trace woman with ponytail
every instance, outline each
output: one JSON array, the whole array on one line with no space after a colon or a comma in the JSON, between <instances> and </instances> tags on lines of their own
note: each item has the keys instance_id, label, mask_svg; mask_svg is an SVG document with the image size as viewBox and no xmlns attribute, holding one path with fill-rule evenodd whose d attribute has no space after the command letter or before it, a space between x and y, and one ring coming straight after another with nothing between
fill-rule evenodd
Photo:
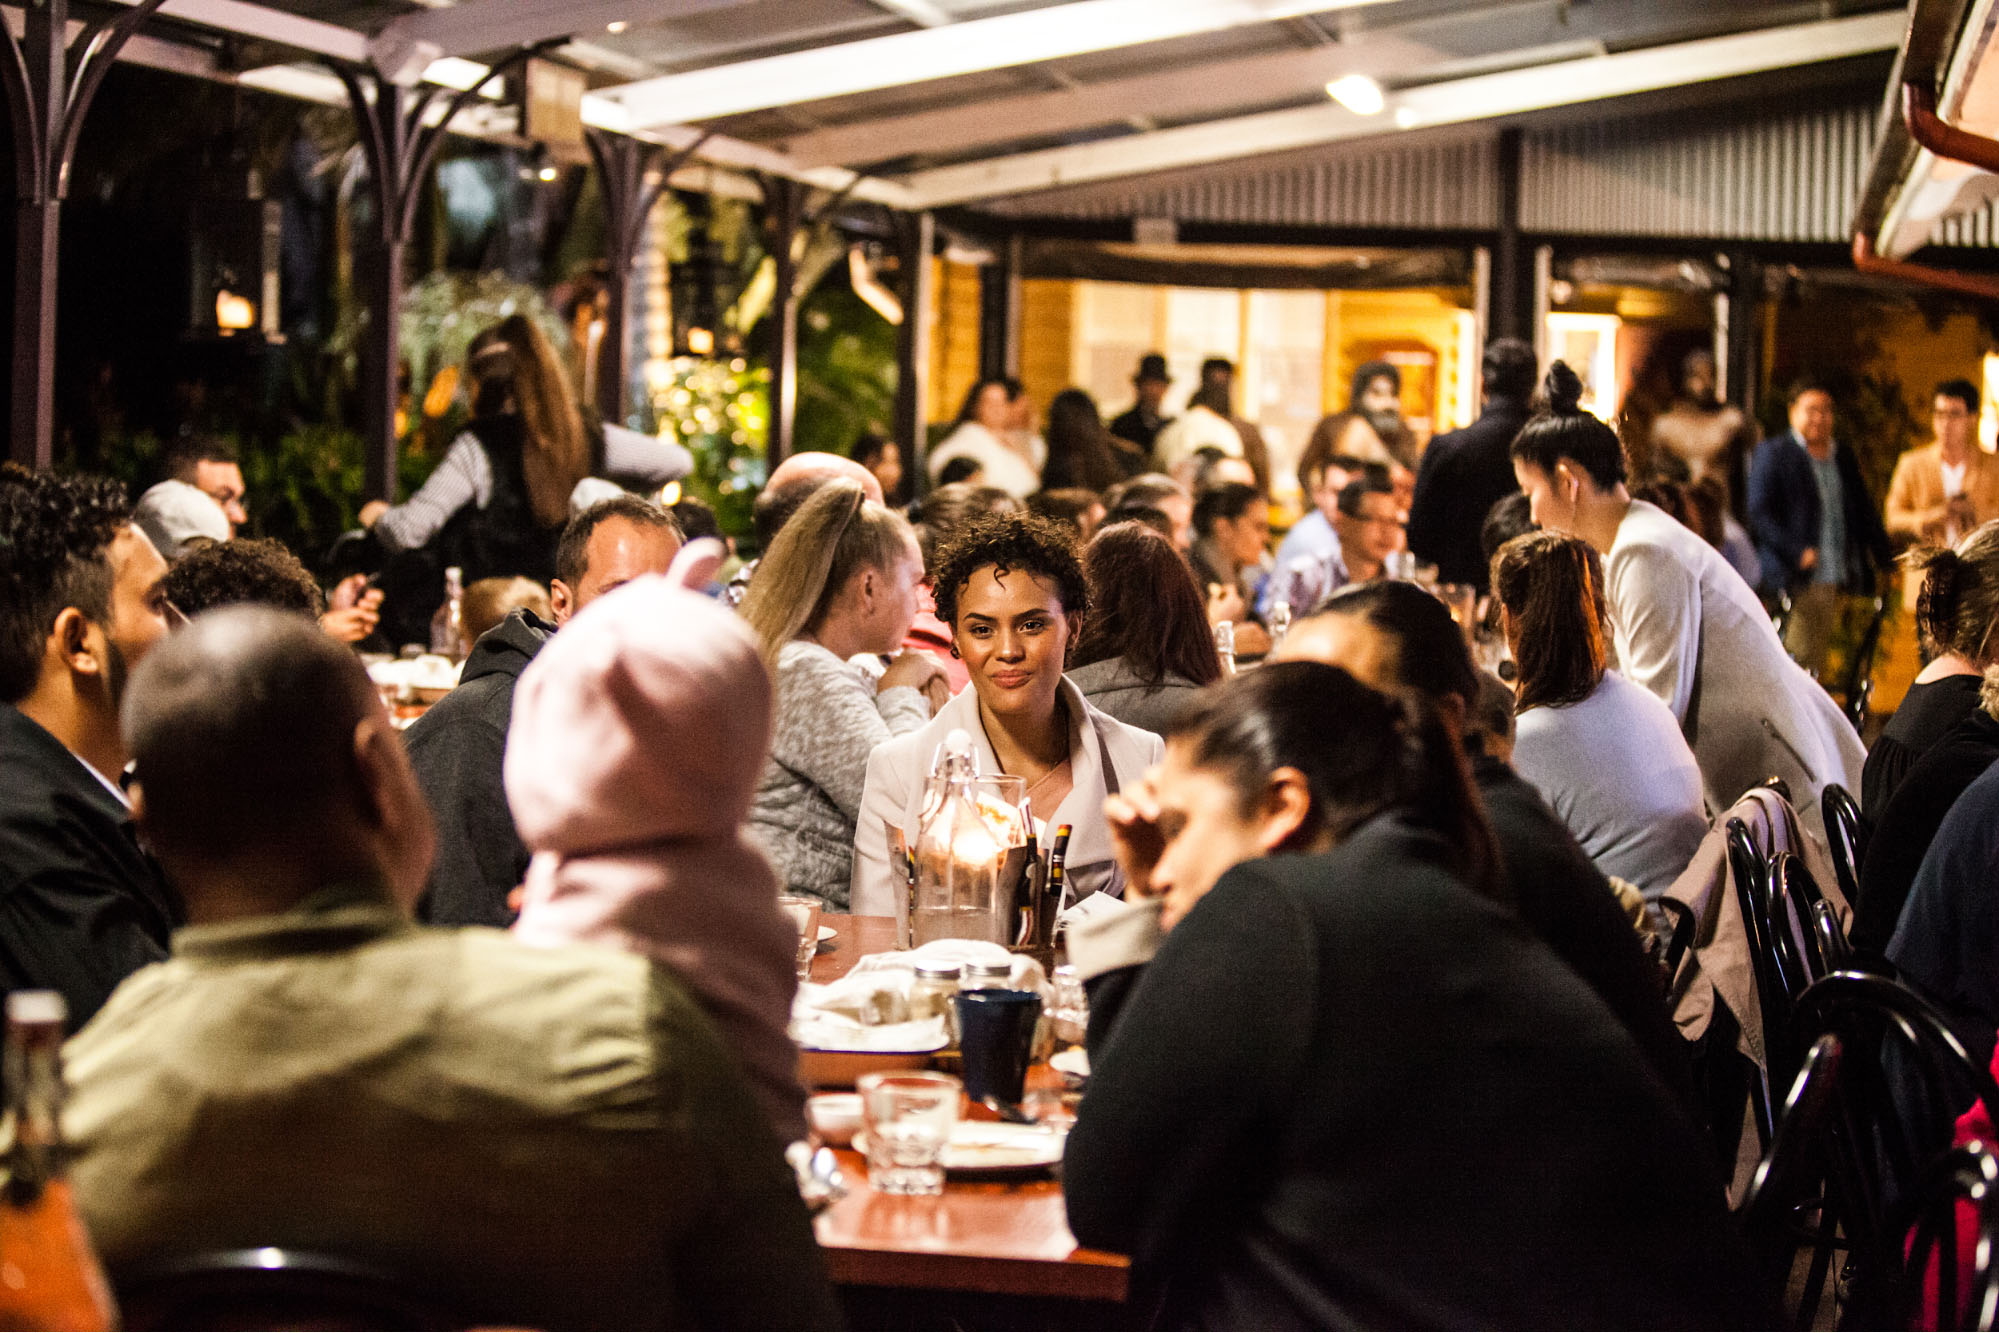
<instances>
[{"instance_id":1,"label":"woman with ponytail","mask_svg":"<svg viewBox=\"0 0 1999 1333\"><path fill-rule=\"evenodd\" d=\"M790 892L819 897L833 911L847 910L854 838L870 753L879 744L923 727L946 696L941 664L922 652L902 652L871 682L848 658L896 653L916 616L925 569L915 535L902 515L866 499L861 484L844 478L827 483L784 525L761 562L740 610L757 638L775 681L776 713L770 758L757 790L748 822Z\"/></svg>"},{"instance_id":2,"label":"woman with ponytail","mask_svg":"<svg viewBox=\"0 0 1999 1333\"><path fill-rule=\"evenodd\" d=\"M594 426L578 409L557 352L532 319L517 313L482 331L469 346L466 369L472 389L472 418L420 489L401 506L373 500L360 511L360 520L391 553L437 546L443 563L460 564L467 584L486 577L519 575L546 583L552 578L556 540L570 515L571 492L584 477L604 476L649 492L689 473L693 458L678 445L613 425Z\"/></svg>"},{"instance_id":3,"label":"woman with ponytail","mask_svg":"<svg viewBox=\"0 0 1999 1333\"><path fill-rule=\"evenodd\" d=\"M1830 782L1858 790L1865 752L1858 737L1825 691L1788 657L1756 595L1726 560L1697 534L1627 492L1625 456L1612 428L1579 407L1582 383L1566 364L1556 361L1545 380L1545 402L1511 445L1514 469L1538 526L1586 541L1603 558L1608 611L1617 661L1623 674L1668 705L1695 755L1712 809L1725 810L1750 789L1777 775L1788 784L1802 822L1822 834L1821 791Z\"/></svg>"},{"instance_id":4,"label":"woman with ponytail","mask_svg":"<svg viewBox=\"0 0 1999 1333\"><path fill-rule=\"evenodd\" d=\"M1999 656L1999 638L1993 631L1999 620L1999 520L1976 528L1953 547L1919 547L1905 554L1901 563L1921 580L1915 613L1919 637L1927 662L1868 754L1863 776L1862 807L1867 819L1878 820L1901 782L1924 753L1977 708L1984 672Z\"/></svg>"},{"instance_id":5,"label":"woman with ponytail","mask_svg":"<svg viewBox=\"0 0 1999 1333\"><path fill-rule=\"evenodd\" d=\"M1686 869L1707 830L1700 770L1671 713L1653 695L1607 669L1608 637L1602 565L1596 551L1578 538L1545 531L1518 537L1500 548L1492 562L1492 585L1518 672L1513 767L1539 792L1601 871L1634 884L1649 899L1657 897Z\"/></svg>"},{"instance_id":6,"label":"woman with ponytail","mask_svg":"<svg viewBox=\"0 0 1999 1333\"><path fill-rule=\"evenodd\" d=\"M1062 1178L1069 1223L1079 1242L1132 1256L1132 1311L1153 1327L1194 1328L1630 1325L1737 1326L1762 1317L1743 1255L1730 1236L1712 1153L1616 1019L1560 960L1488 892L1498 870L1492 839L1451 726L1422 694L1376 692L1339 668L1296 660L1268 665L1212 688L1172 725L1162 763L1108 803L1132 904L1070 927L1069 954L1090 988L1090 1090L1067 1141Z\"/></svg>"}]
</instances>

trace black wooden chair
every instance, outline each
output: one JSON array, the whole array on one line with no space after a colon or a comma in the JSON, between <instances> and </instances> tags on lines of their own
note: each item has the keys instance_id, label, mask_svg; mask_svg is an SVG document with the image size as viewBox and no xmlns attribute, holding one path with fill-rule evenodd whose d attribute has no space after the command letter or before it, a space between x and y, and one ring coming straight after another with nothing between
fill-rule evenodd
<instances>
[{"instance_id":1,"label":"black wooden chair","mask_svg":"<svg viewBox=\"0 0 1999 1333\"><path fill-rule=\"evenodd\" d=\"M183 1255L121 1270L113 1278L126 1329L304 1329L327 1330L398 1329L464 1329L472 1322L419 1285L354 1259L296 1250L267 1247Z\"/></svg>"},{"instance_id":2,"label":"black wooden chair","mask_svg":"<svg viewBox=\"0 0 1999 1333\"><path fill-rule=\"evenodd\" d=\"M1872 670L1881 639L1888 606L1886 597L1878 595L1873 598L1871 618L1848 662L1845 677L1839 692L1844 704L1843 711L1856 732L1864 732L1868 705L1872 689Z\"/></svg>"},{"instance_id":3,"label":"black wooden chair","mask_svg":"<svg viewBox=\"0 0 1999 1333\"><path fill-rule=\"evenodd\" d=\"M1819 955L1825 966L1824 975L1849 969L1853 963L1852 950L1830 904L1821 900L1812 905L1812 917L1813 935Z\"/></svg>"},{"instance_id":4,"label":"black wooden chair","mask_svg":"<svg viewBox=\"0 0 1999 1333\"><path fill-rule=\"evenodd\" d=\"M1906 1257L1895 1285L1893 1304L1898 1328L1931 1327L1989 1333L1999 1321L1999 1160L1983 1142L1957 1146L1936 1163L1910 1205L1908 1223L1895 1231L1908 1237ZM1970 1253L1971 1270L1960 1291L1959 1257ZM1968 1219L1959 1208L1960 1200L1970 1205ZM1921 1322L1927 1313L1935 1323Z\"/></svg>"},{"instance_id":5,"label":"black wooden chair","mask_svg":"<svg viewBox=\"0 0 1999 1333\"><path fill-rule=\"evenodd\" d=\"M1814 983L1797 1001L1795 1040L1814 1043L1828 1034L1837 1037L1842 1049L1830 1103L1816 1135L1827 1175L1826 1206L1836 1217L1851 1254L1844 1324L1850 1327L1889 1327L1899 1315L1907 1229L1929 1171L1951 1148L1957 1117L1976 1101L1999 1109L1999 1092L1988 1069L1970 1055L1939 1009L1902 984L1870 973L1839 972Z\"/></svg>"},{"instance_id":6,"label":"black wooden chair","mask_svg":"<svg viewBox=\"0 0 1999 1333\"><path fill-rule=\"evenodd\" d=\"M1825 1135L1844 1049L1838 1036L1830 1034L1819 1037L1804 1058L1777 1121L1777 1130L1736 1213L1772 1291L1788 1292L1799 1249L1809 1245L1813 1255L1795 1307L1784 1309L1786 1327L1809 1328L1822 1298L1833 1255L1838 1248L1836 1219L1826 1205Z\"/></svg>"},{"instance_id":7,"label":"black wooden chair","mask_svg":"<svg viewBox=\"0 0 1999 1333\"><path fill-rule=\"evenodd\" d=\"M1774 1136L1777 1098L1796 1073L1797 1057L1791 1045L1791 997L1796 991L1777 952L1779 948L1770 910L1771 873L1769 860L1741 819L1730 819L1725 827L1726 853L1745 932L1758 999L1765 1063L1751 1091L1760 1137L1766 1150Z\"/></svg>"},{"instance_id":8,"label":"black wooden chair","mask_svg":"<svg viewBox=\"0 0 1999 1333\"><path fill-rule=\"evenodd\" d=\"M1822 790L1821 810L1840 891L1850 908L1857 907L1859 894L1858 871L1866 856L1867 826L1851 793L1838 783L1830 783Z\"/></svg>"}]
</instances>

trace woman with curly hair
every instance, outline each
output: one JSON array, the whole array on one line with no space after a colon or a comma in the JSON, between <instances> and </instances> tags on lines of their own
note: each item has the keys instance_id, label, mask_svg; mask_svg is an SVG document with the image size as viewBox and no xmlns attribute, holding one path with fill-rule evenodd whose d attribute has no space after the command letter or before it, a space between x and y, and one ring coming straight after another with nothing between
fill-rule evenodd
<instances>
[{"instance_id":1,"label":"woman with curly hair","mask_svg":"<svg viewBox=\"0 0 1999 1333\"><path fill-rule=\"evenodd\" d=\"M982 773L1021 776L1038 822L1073 826L1066 865L1076 896L1122 888L1102 812L1106 797L1135 782L1161 755L1160 739L1096 710L1063 675L1090 606L1087 581L1072 543L1055 524L1028 515L997 514L971 522L939 552L933 572L937 616L952 631L952 652L967 668L972 688L960 691L925 727L878 746L870 757L856 836L851 908L857 914L893 915L902 883L900 847L914 839L925 780L938 747L953 730L971 736Z\"/></svg>"}]
</instances>

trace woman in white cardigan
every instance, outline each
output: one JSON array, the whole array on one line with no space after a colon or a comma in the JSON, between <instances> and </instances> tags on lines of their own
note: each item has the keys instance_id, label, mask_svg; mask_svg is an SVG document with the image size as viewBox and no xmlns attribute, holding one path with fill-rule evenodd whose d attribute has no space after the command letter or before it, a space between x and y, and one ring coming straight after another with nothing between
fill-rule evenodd
<instances>
[{"instance_id":1,"label":"woman in white cardigan","mask_svg":"<svg viewBox=\"0 0 1999 1333\"><path fill-rule=\"evenodd\" d=\"M1511 447L1514 468L1537 525L1584 539L1604 558L1609 611L1619 669L1626 678L1650 691L1671 709L1700 766L1711 810L1727 809L1748 790L1774 775L1785 779L1801 820L1822 832L1820 797L1825 784L1836 782L1857 791L1866 750L1829 695L1788 657L1761 605L1738 573L1703 539L1658 509L1627 494L1622 446L1611 428L1578 407L1581 385L1573 370L1558 360L1546 379L1547 406L1524 426Z\"/></svg>"},{"instance_id":2,"label":"woman in white cardigan","mask_svg":"<svg viewBox=\"0 0 1999 1333\"><path fill-rule=\"evenodd\" d=\"M1086 580L1071 541L1057 527L1031 516L1007 514L976 520L940 554L934 576L938 617L953 631L953 653L966 663L971 681L927 726L878 746L870 757L856 836L851 908L858 915L893 915L906 887L899 848L914 840L924 785L940 743L955 729L971 735L982 772L1023 777L1035 818L1049 830L1066 823L1073 828L1066 861L1075 896L1122 890L1103 810L1106 796L1137 782L1162 755L1161 740L1095 710L1062 674L1089 602Z\"/></svg>"}]
</instances>

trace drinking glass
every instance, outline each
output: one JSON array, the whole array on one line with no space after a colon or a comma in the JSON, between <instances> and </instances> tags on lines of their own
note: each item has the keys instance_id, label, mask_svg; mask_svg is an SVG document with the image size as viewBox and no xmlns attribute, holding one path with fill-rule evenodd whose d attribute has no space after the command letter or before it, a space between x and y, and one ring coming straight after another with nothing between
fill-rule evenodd
<instances>
[{"instance_id":1,"label":"drinking glass","mask_svg":"<svg viewBox=\"0 0 1999 1333\"><path fill-rule=\"evenodd\" d=\"M975 1101L990 1098L1016 1105L1021 1101L1042 1005L1038 991L994 989L961 990L955 998L966 1089Z\"/></svg>"},{"instance_id":2,"label":"drinking glass","mask_svg":"<svg viewBox=\"0 0 1999 1333\"><path fill-rule=\"evenodd\" d=\"M784 895L779 897L779 905L792 920L799 933L795 956L796 975L800 981L808 980L817 947L819 923L823 907L821 900L812 897Z\"/></svg>"},{"instance_id":3,"label":"drinking glass","mask_svg":"<svg viewBox=\"0 0 1999 1333\"><path fill-rule=\"evenodd\" d=\"M917 1071L913 1072L877 1072L860 1075L855 1084L862 1100L870 1186L881 1194L941 1194L945 1177L940 1155L958 1117L963 1088L958 1078L938 1073Z\"/></svg>"}]
</instances>

